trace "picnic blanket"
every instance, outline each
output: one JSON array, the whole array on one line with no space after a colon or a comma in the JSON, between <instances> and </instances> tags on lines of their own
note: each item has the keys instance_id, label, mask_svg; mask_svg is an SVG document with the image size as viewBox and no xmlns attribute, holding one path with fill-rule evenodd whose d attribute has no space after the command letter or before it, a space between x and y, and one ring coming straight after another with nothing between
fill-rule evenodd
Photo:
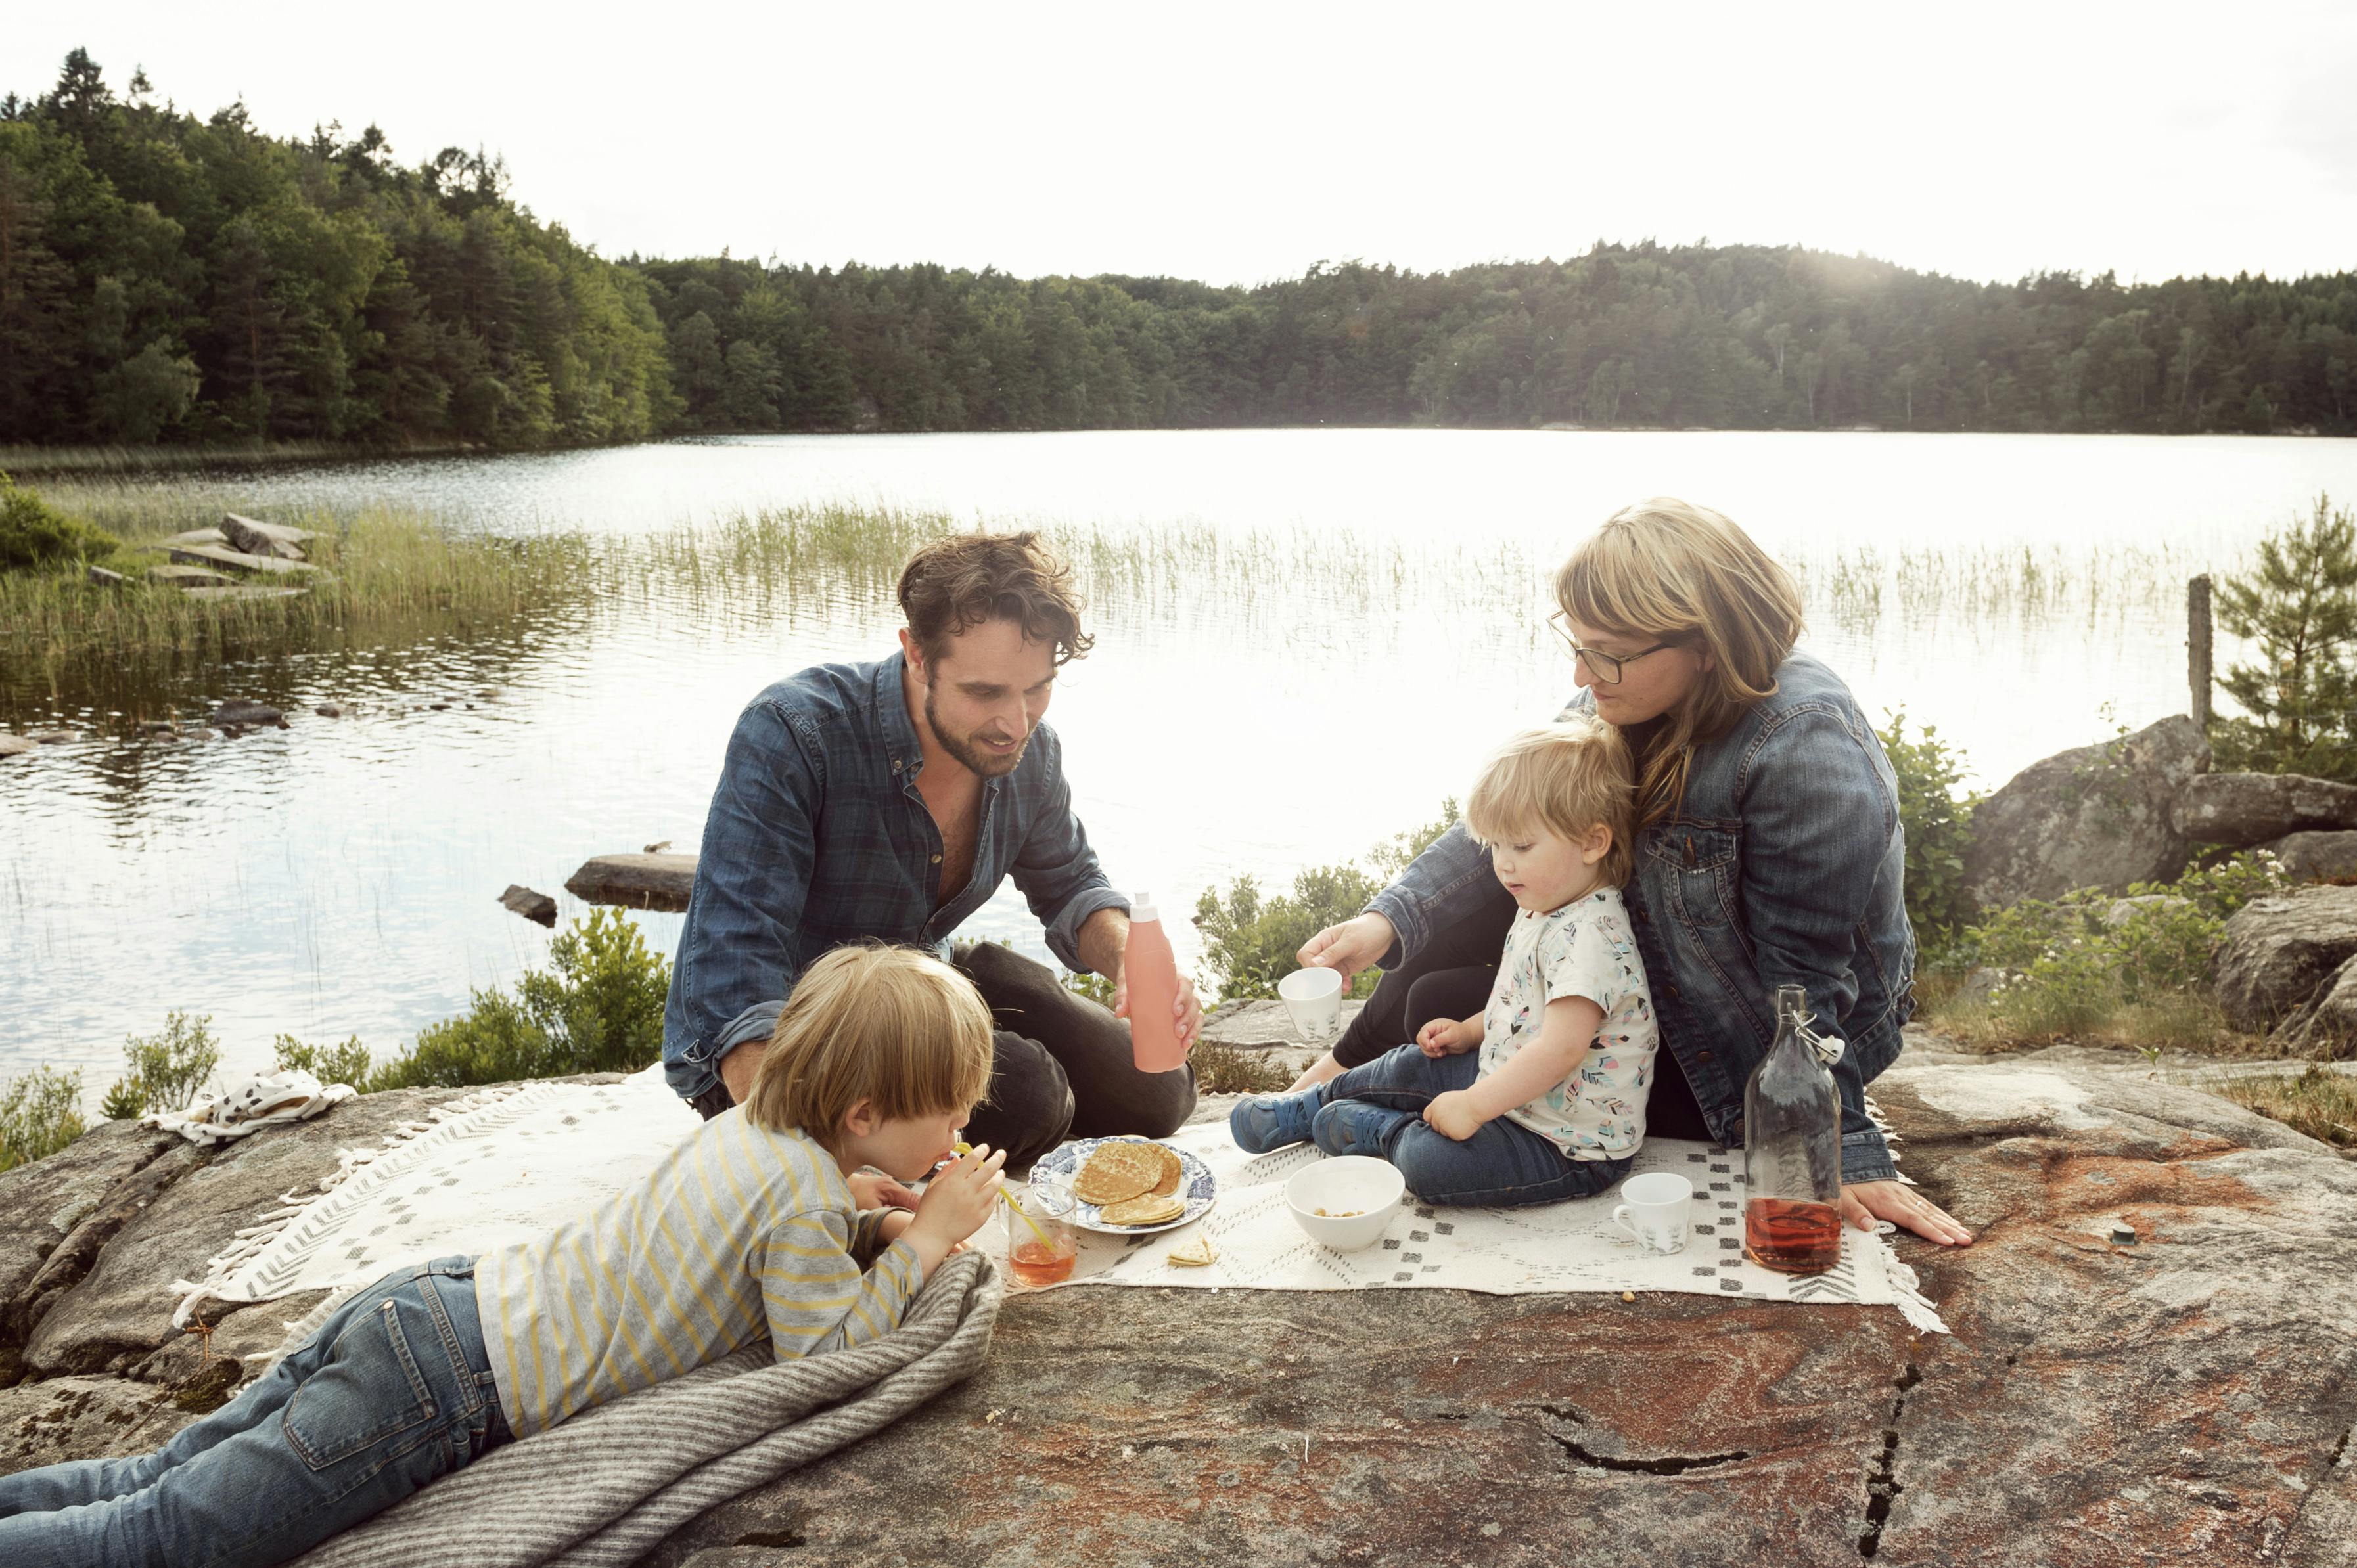
<instances>
[{"instance_id":1,"label":"picnic blanket","mask_svg":"<svg viewBox=\"0 0 2357 1568\"><path fill-rule=\"evenodd\" d=\"M1756 1267L1740 1256L1743 1158L1716 1145L1648 1139L1633 1171L1675 1170L1695 1187L1693 1235L1684 1251L1666 1258L1641 1251L1608 1224L1616 1194L1523 1209L1440 1208L1406 1197L1383 1242L1361 1252L1338 1253L1311 1243L1284 1210L1284 1180L1322 1154L1307 1145L1254 1157L1232 1144L1221 1097L1168 1141L1202 1158L1218 1181L1218 1203L1196 1224L1150 1237L1086 1237L1072 1284L1320 1290L1442 1287L1494 1293L1677 1291L1749 1298L1896 1306L1917 1328L1945 1332L1937 1312L1881 1236L1845 1228L1843 1262L1826 1274L1794 1279ZM609 1084L538 1082L484 1091L448 1102L374 1150L339 1151L339 1169L313 1194L288 1193L211 1262L201 1282L178 1282L181 1323L205 1297L253 1303L315 1289L331 1293L311 1313L289 1324L285 1344L296 1343L344 1297L405 1262L490 1250L545 1230L629 1185L699 1122L664 1082L658 1067ZM1168 1263L1169 1251L1207 1230L1221 1254L1211 1267L1188 1269ZM1004 1260L1004 1226L987 1226L976 1246Z\"/></svg>"},{"instance_id":2,"label":"picnic blanket","mask_svg":"<svg viewBox=\"0 0 2357 1568\"><path fill-rule=\"evenodd\" d=\"M974 1372L983 1359L1003 1294L996 1273L982 1254L971 1252L947 1260L926 1283L898 1330L865 1346L784 1363L772 1362L766 1342L581 1414L494 1452L295 1560L303 1568L409 1568L417 1563L463 1563L471 1568L625 1568L704 1510L862 1439Z\"/></svg>"},{"instance_id":3,"label":"picnic blanket","mask_svg":"<svg viewBox=\"0 0 2357 1568\"><path fill-rule=\"evenodd\" d=\"M1827 1273L1795 1278L1760 1268L1741 1257L1744 1159L1719 1145L1650 1138L1641 1144L1631 1175L1666 1170L1687 1177L1695 1188L1688 1245L1668 1257L1642 1251L1609 1223L1618 1189L1589 1198L1524 1208L1441 1208L1405 1195L1383 1240L1362 1251L1337 1252L1311 1242L1286 1209L1284 1185L1297 1171L1327 1156L1306 1144L1256 1157L1236 1147L1227 1130L1224 1100L1166 1141L1200 1158L1213 1172L1219 1197L1211 1209L1194 1224L1146 1236L1122 1237L1083 1232L1074 1276L1056 1288L1094 1284L1289 1290L1449 1288L1496 1294L1587 1291L1674 1291L1749 1298L1895 1306L1920 1331L1948 1332L1912 1270L1894 1255L1883 1234L1844 1226L1842 1262ZM1168 1262L1170 1252L1207 1233L1220 1254L1210 1266L1184 1267ZM984 1231L984 1246L1003 1260L1006 1243L1003 1225Z\"/></svg>"}]
</instances>

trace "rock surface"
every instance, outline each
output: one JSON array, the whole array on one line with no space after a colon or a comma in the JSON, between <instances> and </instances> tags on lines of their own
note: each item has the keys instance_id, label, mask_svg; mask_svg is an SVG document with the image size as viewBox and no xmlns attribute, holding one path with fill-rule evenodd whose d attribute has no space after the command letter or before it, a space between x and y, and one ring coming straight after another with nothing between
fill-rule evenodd
<instances>
[{"instance_id":1,"label":"rock surface","mask_svg":"<svg viewBox=\"0 0 2357 1568\"><path fill-rule=\"evenodd\" d=\"M274 528L233 513L226 514L221 531L228 546L246 554L273 556L285 561L300 562L306 559L305 553L292 536L300 531Z\"/></svg>"},{"instance_id":2,"label":"rock surface","mask_svg":"<svg viewBox=\"0 0 2357 1568\"><path fill-rule=\"evenodd\" d=\"M2176 823L2174 810L2179 794L2211 765L2208 743L2189 717L2177 714L2118 740L2059 753L2024 769L1975 810L1964 871L1967 891L1983 905L2004 905L2092 886L2122 893L2131 882L2169 880L2184 870L2190 843Z\"/></svg>"},{"instance_id":3,"label":"rock surface","mask_svg":"<svg viewBox=\"0 0 2357 1568\"><path fill-rule=\"evenodd\" d=\"M511 911L552 929L557 919L558 907L553 897L519 885L510 885L500 897L500 901Z\"/></svg>"},{"instance_id":4,"label":"rock surface","mask_svg":"<svg viewBox=\"0 0 2357 1568\"><path fill-rule=\"evenodd\" d=\"M2209 773L2189 780L2178 793L2173 815L2178 831L2190 840L2235 848L2250 847L2293 832L2357 829L2357 787L2304 776L2247 773Z\"/></svg>"},{"instance_id":5,"label":"rock surface","mask_svg":"<svg viewBox=\"0 0 2357 1568\"><path fill-rule=\"evenodd\" d=\"M1206 1014L1200 1038L1204 1043L1243 1049L1258 1050L1308 1048L1308 1044L1299 1036L1282 1002L1265 999L1224 1004ZM1339 1027L1345 1030L1364 1004L1362 1001L1346 999L1341 1004ZM1318 1042L1318 1051L1332 1043Z\"/></svg>"},{"instance_id":6,"label":"rock surface","mask_svg":"<svg viewBox=\"0 0 2357 1568\"><path fill-rule=\"evenodd\" d=\"M2290 834L2261 847L2277 855L2288 878L2297 883L2357 876L2357 831L2338 832L2302 832Z\"/></svg>"},{"instance_id":7,"label":"rock surface","mask_svg":"<svg viewBox=\"0 0 2357 1568\"><path fill-rule=\"evenodd\" d=\"M698 859L696 854L624 854L596 856L587 861L565 883L567 891L587 903L681 913L687 908Z\"/></svg>"},{"instance_id":8,"label":"rock surface","mask_svg":"<svg viewBox=\"0 0 2357 1568\"><path fill-rule=\"evenodd\" d=\"M38 743L31 738L0 731L0 759L27 754L38 749Z\"/></svg>"},{"instance_id":9,"label":"rock surface","mask_svg":"<svg viewBox=\"0 0 2357 1568\"><path fill-rule=\"evenodd\" d=\"M2309 886L2252 901L2229 919L2217 957L2216 998L2232 1026L2254 1034L2266 1031L2317 996L2357 950L2357 887Z\"/></svg>"},{"instance_id":10,"label":"rock surface","mask_svg":"<svg viewBox=\"0 0 2357 1568\"><path fill-rule=\"evenodd\" d=\"M1015 1297L977 1377L879 1436L711 1511L650 1553L650 1565L865 1564L1797 1563L2348 1565L2357 1493L2346 1463L2357 1397L2357 1163L2189 1086L2061 1051L1991 1060L1926 1052L1920 1036L1874 1095L1900 1132L1903 1166L1980 1237L1960 1252L1899 1240L1956 1334L1916 1337L1893 1310L1754 1304L1679 1294L1485 1296L1448 1292L1277 1293L1083 1287ZM150 1448L179 1416L132 1379L66 1377L0 1393L0 1466ZM142 1344L170 1305L157 1275L100 1342ZM172 1221L182 1187L226 1168L224 1154L186 1174L135 1224ZM16 1224L32 1168L0 1176L0 1213ZM185 1216L215 1241L223 1190ZM310 1145L271 1178L320 1168L329 1152ZM310 1125L258 1134L260 1139L303 1141ZM273 1303L230 1320L291 1316Z\"/></svg>"}]
</instances>

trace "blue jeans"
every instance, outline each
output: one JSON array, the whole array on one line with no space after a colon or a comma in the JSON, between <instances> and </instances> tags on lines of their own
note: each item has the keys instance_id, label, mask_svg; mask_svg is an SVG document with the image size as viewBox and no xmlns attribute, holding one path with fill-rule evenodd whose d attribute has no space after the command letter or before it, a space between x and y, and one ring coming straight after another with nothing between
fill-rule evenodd
<instances>
[{"instance_id":1,"label":"blue jeans","mask_svg":"<svg viewBox=\"0 0 2357 1568\"><path fill-rule=\"evenodd\" d=\"M227 1405L181 1431L160 1451L139 1458L67 1462L0 1477L0 1563L22 1568L253 1568L287 1560L470 1462L511 1436L497 1401L477 1313L472 1259L453 1257L399 1270L347 1302L314 1335Z\"/></svg>"},{"instance_id":2,"label":"blue jeans","mask_svg":"<svg viewBox=\"0 0 2357 1568\"><path fill-rule=\"evenodd\" d=\"M1326 1102L1312 1122L1312 1141L1328 1153L1365 1155L1383 1158L1400 1169L1409 1189L1426 1203L1447 1206L1517 1207L1592 1196L1616 1184L1629 1170L1630 1160L1575 1160L1565 1155L1553 1142L1501 1115L1459 1143L1422 1122L1421 1110L1444 1092L1471 1088L1479 1075L1479 1051L1432 1058L1413 1044L1398 1047L1322 1085Z\"/></svg>"}]
</instances>

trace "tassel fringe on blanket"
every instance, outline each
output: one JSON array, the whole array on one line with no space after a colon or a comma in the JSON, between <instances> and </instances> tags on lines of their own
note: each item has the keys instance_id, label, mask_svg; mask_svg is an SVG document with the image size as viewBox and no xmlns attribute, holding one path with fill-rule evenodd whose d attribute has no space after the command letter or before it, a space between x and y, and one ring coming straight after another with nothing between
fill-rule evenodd
<instances>
[{"instance_id":1,"label":"tassel fringe on blanket","mask_svg":"<svg viewBox=\"0 0 2357 1568\"><path fill-rule=\"evenodd\" d=\"M186 1330L196 1309L248 1262L273 1244L290 1223L306 1213L319 1197L338 1188L361 1169L443 1124L522 1092L527 1085L508 1085L484 1090L453 1100L431 1110L425 1120L396 1124L373 1149L338 1149L339 1169L307 1192L287 1191L279 1195L280 1207L259 1215L255 1222L234 1232L230 1245L210 1262L202 1281L174 1280L170 1288L182 1295L171 1316L174 1326ZM288 1322L285 1346L297 1344L359 1285L336 1292L300 1319ZM273 1360L279 1352L265 1353Z\"/></svg>"},{"instance_id":2,"label":"tassel fringe on blanket","mask_svg":"<svg viewBox=\"0 0 2357 1568\"><path fill-rule=\"evenodd\" d=\"M947 1259L919 1294L899 1329L866 1346L784 1363L771 1363L766 1342L591 1411L493 1453L295 1561L299 1568L409 1568L420 1563L466 1563L471 1568L625 1568L699 1513L868 1436L969 1376L982 1362L1004 1294L988 1259L968 1251Z\"/></svg>"}]
</instances>

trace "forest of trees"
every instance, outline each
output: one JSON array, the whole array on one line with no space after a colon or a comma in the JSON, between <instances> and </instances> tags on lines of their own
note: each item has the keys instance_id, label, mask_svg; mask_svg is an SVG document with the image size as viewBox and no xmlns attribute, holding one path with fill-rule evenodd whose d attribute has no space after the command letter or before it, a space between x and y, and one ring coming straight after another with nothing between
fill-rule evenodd
<instances>
[{"instance_id":1,"label":"forest of trees","mask_svg":"<svg viewBox=\"0 0 2357 1568\"><path fill-rule=\"evenodd\" d=\"M278 139L253 127L242 103L202 119L158 101L142 72L118 95L79 49L45 96L0 100L0 443L333 442L540 447L701 432L1417 424L2357 434L2357 276L2186 278L2134 285L2061 273L1988 285L1793 247L1602 244L1563 262L1491 263L1428 275L1350 262L1252 289L1128 276L1019 278L934 266L810 268L727 258L607 261L511 201L501 162L451 147L414 166L399 164L381 130Z\"/></svg>"}]
</instances>

